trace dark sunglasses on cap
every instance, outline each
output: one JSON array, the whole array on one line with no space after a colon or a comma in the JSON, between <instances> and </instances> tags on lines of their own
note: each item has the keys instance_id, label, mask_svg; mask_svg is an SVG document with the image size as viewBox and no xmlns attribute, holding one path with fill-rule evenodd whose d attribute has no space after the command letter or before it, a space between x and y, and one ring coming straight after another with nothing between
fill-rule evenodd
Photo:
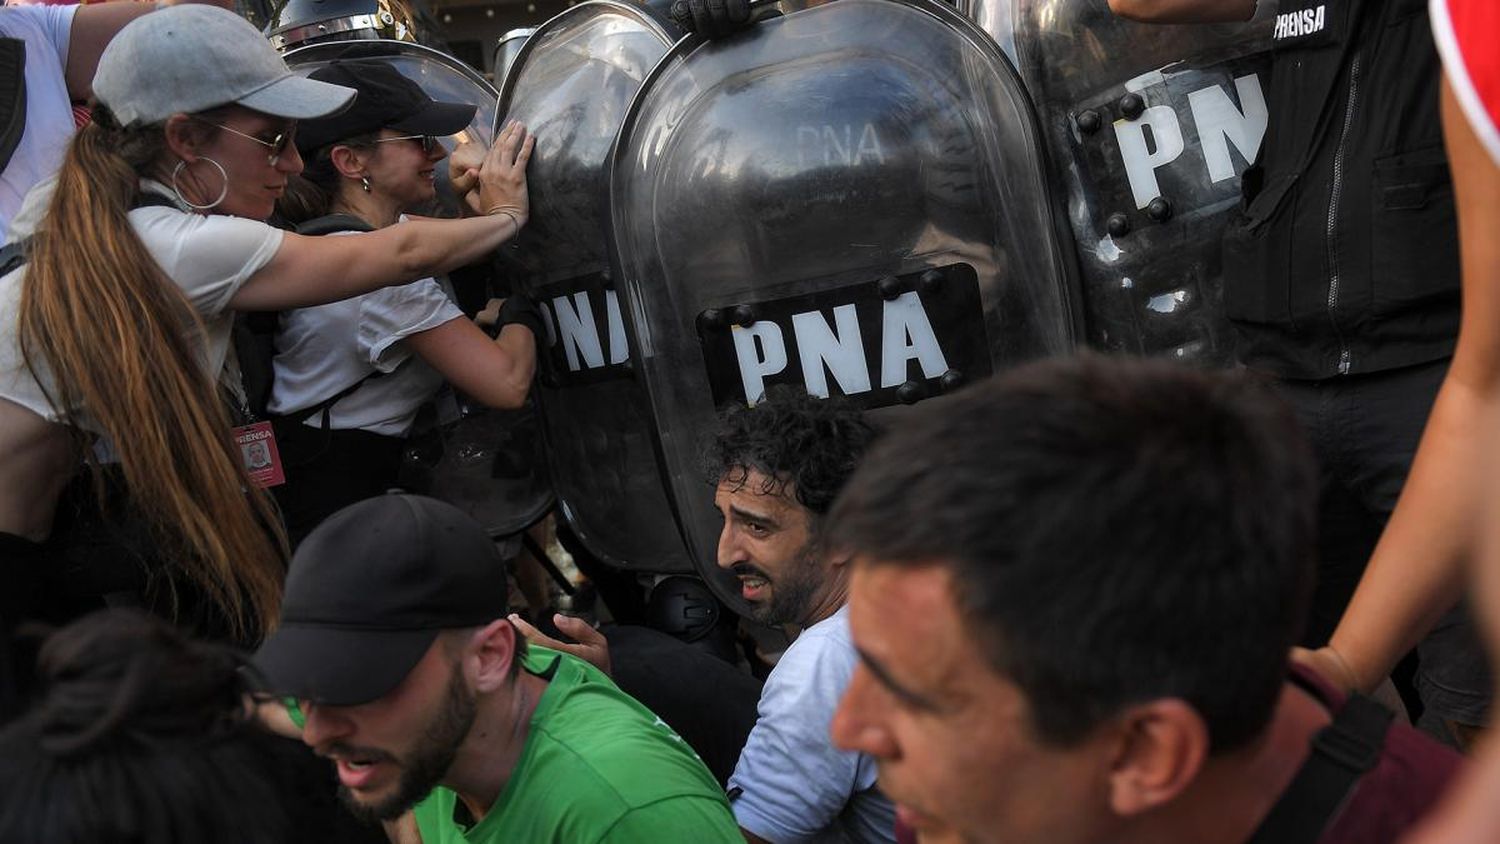
<instances>
[{"instance_id":1,"label":"dark sunglasses on cap","mask_svg":"<svg viewBox=\"0 0 1500 844\"><path fill-rule=\"evenodd\" d=\"M265 146L269 148L268 165L275 166L278 162L280 157L292 141L295 133L295 123L284 130L276 134L269 140L242 132L227 126L195 116L193 119Z\"/></svg>"},{"instance_id":2,"label":"dark sunglasses on cap","mask_svg":"<svg viewBox=\"0 0 1500 844\"><path fill-rule=\"evenodd\" d=\"M418 142L425 154L430 155L440 150L446 151L436 136L426 135L407 135L375 139L374 143L379 143L410 140Z\"/></svg>"}]
</instances>

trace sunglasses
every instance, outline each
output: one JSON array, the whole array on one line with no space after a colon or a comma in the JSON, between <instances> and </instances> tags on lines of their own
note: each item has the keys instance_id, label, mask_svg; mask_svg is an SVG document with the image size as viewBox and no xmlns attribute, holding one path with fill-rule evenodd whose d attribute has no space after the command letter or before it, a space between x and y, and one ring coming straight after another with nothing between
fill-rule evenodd
<instances>
[{"instance_id":1,"label":"sunglasses","mask_svg":"<svg viewBox=\"0 0 1500 844\"><path fill-rule=\"evenodd\" d=\"M272 166L276 165L279 159L293 139L295 131L295 124L283 131L277 134L270 140L248 134L218 123L195 117L198 121L260 144L269 148L268 164Z\"/></svg>"},{"instance_id":2,"label":"sunglasses","mask_svg":"<svg viewBox=\"0 0 1500 844\"><path fill-rule=\"evenodd\" d=\"M446 151L436 136L426 135L408 135L402 136L375 139L373 143L379 143L410 140L418 143L425 154L431 155L439 150Z\"/></svg>"}]
</instances>

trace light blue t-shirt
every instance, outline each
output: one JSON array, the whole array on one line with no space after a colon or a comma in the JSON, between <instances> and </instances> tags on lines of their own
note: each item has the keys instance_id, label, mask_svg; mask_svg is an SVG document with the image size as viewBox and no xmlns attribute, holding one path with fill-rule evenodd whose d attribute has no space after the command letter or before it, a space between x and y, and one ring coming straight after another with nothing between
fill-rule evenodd
<instances>
[{"instance_id":1,"label":"light blue t-shirt","mask_svg":"<svg viewBox=\"0 0 1500 844\"><path fill-rule=\"evenodd\" d=\"M758 706L758 716L728 786L742 790L731 804L740 827L766 840L778 842L894 842L895 806L876 788L876 761L866 754L834 748L829 732L832 717L853 673L857 657L849 631L846 605L832 616L806 629L788 648L766 680Z\"/></svg>"}]
</instances>

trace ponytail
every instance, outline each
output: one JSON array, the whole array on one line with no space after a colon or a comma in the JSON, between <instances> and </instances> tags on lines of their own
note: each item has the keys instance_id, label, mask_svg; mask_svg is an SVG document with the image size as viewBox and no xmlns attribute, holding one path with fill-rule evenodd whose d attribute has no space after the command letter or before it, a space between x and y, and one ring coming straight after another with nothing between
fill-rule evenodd
<instances>
[{"instance_id":1,"label":"ponytail","mask_svg":"<svg viewBox=\"0 0 1500 844\"><path fill-rule=\"evenodd\" d=\"M113 444L134 511L145 519L166 560L200 588L224 614L236 639L252 638L267 633L277 619L286 545L270 497L250 482L230 433L230 423L213 376L205 372L194 338L203 336L202 321L181 290L164 275L130 224L128 216L140 179L165 153L161 126L122 129L102 106L69 145L48 212L34 239L23 283L18 321L21 352L32 371L50 370L56 391L48 400L81 438L83 415Z\"/></svg>"},{"instance_id":2,"label":"ponytail","mask_svg":"<svg viewBox=\"0 0 1500 844\"><path fill-rule=\"evenodd\" d=\"M335 146L345 146L360 149L371 149L379 132L370 132L357 135L328 144L304 156L305 165L302 173L290 177L283 195L277 202L277 214L284 221L296 225L333 213L336 201L345 181L332 161L332 151Z\"/></svg>"}]
</instances>

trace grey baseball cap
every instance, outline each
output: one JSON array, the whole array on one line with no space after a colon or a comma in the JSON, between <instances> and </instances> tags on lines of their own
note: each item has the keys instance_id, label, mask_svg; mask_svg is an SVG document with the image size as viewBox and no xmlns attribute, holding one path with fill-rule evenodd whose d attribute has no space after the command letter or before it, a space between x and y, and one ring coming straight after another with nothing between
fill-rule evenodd
<instances>
[{"instance_id":1,"label":"grey baseball cap","mask_svg":"<svg viewBox=\"0 0 1500 844\"><path fill-rule=\"evenodd\" d=\"M309 119L336 113L351 104L356 92L345 87L304 78L291 72L281 57L253 25L229 11L214 6L191 4L173 6L142 16L124 27L110 42L100 59L92 87L97 100L109 108L122 126L160 122L175 113L191 113L232 103L271 115L292 119Z\"/></svg>"}]
</instances>

